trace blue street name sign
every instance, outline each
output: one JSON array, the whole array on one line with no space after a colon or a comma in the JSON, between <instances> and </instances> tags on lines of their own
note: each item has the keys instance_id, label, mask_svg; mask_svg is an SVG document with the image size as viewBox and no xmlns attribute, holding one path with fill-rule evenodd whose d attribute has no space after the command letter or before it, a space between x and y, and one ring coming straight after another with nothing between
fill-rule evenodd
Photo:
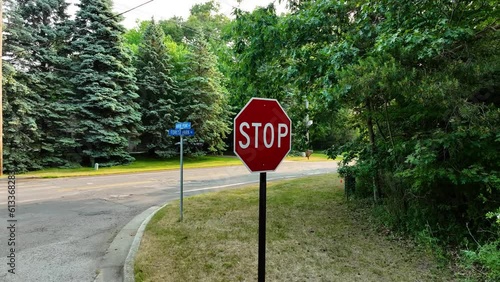
<instances>
[{"instance_id":1,"label":"blue street name sign","mask_svg":"<svg viewBox=\"0 0 500 282\"><path fill-rule=\"evenodd\" d=\"M194 129L184 129L182 130L181 131L181 135L186 136L194 136L195 132Z\"/></svg>"},{"instance_id":2,"label":"blue street name sign","mask_svg":"<svg viewBox=\"0 0 500 282\"><path fill-rule=\"evenodd\" d=\"M168 135L171 136L194 136L195 133L194 129L169 129L168 131Z\"/></svg>"},{"instance_id":3,"label":"blue street name sign","mask_svg":"<svg viewBox=\"0 0 500 282\"><path fill-rule=\"evenodd\" d=\"M177 124L176 122L175 129L191 129L191 122L178 122Z\"/></svg>"},{"instance_id":4,"label":"blue street name sign","mask_svg":"<svg viewBox=\"0 0 500 282\"><path fill-rule=\"evenodd\" d=\"M180 136L181 134L181 130L179 129L169 129L168 131L168 135L171 136Z\"/></svg>"}]
</instances>

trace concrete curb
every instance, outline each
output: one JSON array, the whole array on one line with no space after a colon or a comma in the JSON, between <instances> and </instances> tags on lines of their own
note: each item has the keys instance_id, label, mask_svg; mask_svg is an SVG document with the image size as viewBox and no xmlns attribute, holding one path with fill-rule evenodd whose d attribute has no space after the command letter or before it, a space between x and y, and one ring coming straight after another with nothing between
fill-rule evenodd
<instances>
[{"instance_id":1,"label":"concrete curb","mask_svg":"<svg viewBox=\"0 0 500 282\"><path fill-rule=\"evenodd\" d=\"M156 206L151 207L135 217L120 230L113 240L106 252L103 258L99 273L93 282L117 282L128 281L133 282L135 281L133 264L137 252L146 226L153 216L162 208L169 204L167 203L160 207Z\"/></svg>"},{"instance_id":2,"label":"concrete curb","mask_svg":"<svg viewBox=\"0 0 500 282\"><path fill-rule=\"evenodd\" d=\"M137 253L146 227L149 222L156 213L161 209L167 206L170 203L167 203L160 207L151 207L156 208L142 223L137 232L135 236L125 261L123 272L123 282L135 282L134 268L134 264L135 258Z\"/></svg>"}]
</instances>

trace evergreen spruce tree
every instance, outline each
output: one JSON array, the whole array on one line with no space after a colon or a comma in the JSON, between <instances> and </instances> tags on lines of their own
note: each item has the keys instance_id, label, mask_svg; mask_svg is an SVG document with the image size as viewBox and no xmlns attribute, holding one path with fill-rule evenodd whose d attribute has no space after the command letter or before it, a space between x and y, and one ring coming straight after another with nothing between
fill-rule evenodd
<instances>
[{"instance_id":1,"label":"evergreen spruce tree","mask_svg":"<svg viewBox=\"0 0 500 282\"><path fill-rule=\"evenodd\" d=\"M5 171L25 172L26 171L40 168L39 163L35 157L38 152L37 148L32 145L40 138L35 117L33 113L38 109L34 106L37 105L36 101L31 100L32 93L27 86L16 80L17 73L13 66L4 61L2 82L3 90L3 130L4 146L3 150L4 156L4 167Z\"/></svg>"},{"instance_id":2,"label":"evergreen spruce tree","mask_svg":"<svg viewBox=\"0 0 500 282\"><path fill-rule=\"evenodd\" d=\"M31 66L30 57L31 53L28 47L33 41L32 35L24 24L24 20L20 12L24 1L4 1L6 25L3 34L3 55L4 59L2 67L3 71L2 85L3 93L3 111L4 167L6 171L14 171L21 172L41 167L37 158L39 149L36 145L39 141L40 137L36 123L37 111L40 105L40 97L27 86L31 83L28 72Z\"/></svg>"},{"instance_id":3,"label":"evergreen spruce tree","mask_svg":"<svg viewBox=\"0 0 500 282\"><path fill-rule=\"evenodd\" d=\"M69 17L66 12L68 4L63 0L24 0L18 2L18 13L22 21L23 28L29 36L18 42L27 52L24 53L23 60L26 64L26 82L31 91L39 98L39 106L36 110L36 118L40 136L39 142L31 145L38 147L39 154L38 158L43 166L72 166L79 162L78 155L75 150L78 146L74 137L76 129L72 121L72 116L75 111L74 106L70 101L72 94L72 88L69 80L71 76L68 55L69 50L66 46L70 36Z\"/></svg>"},{"instance_id":4,"label":"evergreen spruce tree","mask_svg":"<svg viewBox=\"0 0 500 282\"><path fill-rule=\"evenodd\" d=\"M74 76L71 80L75 87L74 104L78 105L75 116L78 127L83 131L79 136L85 165L92 165L96 162L103 166L117 165L130 162L134 159L129 153L129 146L134 144L137 139L140 128L140 118L137 89L135 82L135 70L132 66L130 51L124 48L122 36L124 29L119 23L116 15L112 12L110 0L81 0L79 5L80 9L76 14L75 23L75 32L71 44Z\"/></svg>"},{"instance_id":5,"label":"evergreen spruce tree","mask_svg":"<svg viewBox=\"0 0 500 282\"><path fill-rule=\"evenodd\" d=\"M183 89L181 103L183 106L183 120L191 121L193 127L196 131L195 137L187 140L192 144L204 144L203 152L206 150L211 153L221 153L226 149L225 138L230 131L229 108L227 101L227 92L223 85L223 76L217 67L217 58L209 49L208 44L204 38L202 32L198 32L196 37L190 43L190 47L191 51L188 56L188 64L184 71L185 78L181 88ZM190 146L191 150L201 148L194 146Z\"/></svg>"},{"instance_id":6,"label":"evergreen spruce tree","mask_svg":"<svg viewBox=\"0 0 500 282\"><path fill-rule=\"evenodd\" d=\"M146 29L141 43L139 46L136 65L142 117L142 122L144 129L141 138L141 144L152 154L162 157L169 157L176 154L176 149L173 143L173 139L166 136L166 131L174 126L174 124L177 120L177 116L175 110L175 102L178 98L179 94L176 86L176 82L171 73L173 67L171 62L171 58L165 44L165 36L163 31L159 25L153 19Z\"/></svg>"}]
</instances>

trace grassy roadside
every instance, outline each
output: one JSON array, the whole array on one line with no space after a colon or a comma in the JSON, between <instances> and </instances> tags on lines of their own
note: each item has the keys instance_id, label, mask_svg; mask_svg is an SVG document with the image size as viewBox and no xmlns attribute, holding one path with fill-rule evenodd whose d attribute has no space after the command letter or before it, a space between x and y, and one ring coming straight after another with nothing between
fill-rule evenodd
<instances>
[{"instance_id":1,"label":"grassy roadside","mask_svg":"<svg viewBox=\"0 0 500 282\"><path fill-rule=\"evenodd\" d=\"M329 160L328 156L326 154L318 152L319 153L314 152L308 159L306 157L296 156L289 156L285 159L291 161L300 161L304 162L311 161L325 161ZM342 159L340 156L335 159L337 161L338 161Z\"/></svg>"},{"instance_id":2,"label":"grassy roadside","mask_svg":"<svg viewBox=\"0 0 500 282\"><path fill-rule=\"evenodd\" d=\"M437 268L433 258L408 244L390 241L364 221L353 215L344 200L342 188L336 175L331 174L269 184L268 188L267 253L266 277L270 281L446 281L450 280L447 272ZM174 203L159 211L147 226L135 264L135 281L257 281L258 197L258 190L256 186L251 187L191 197L185 200L185 219L183 223L178 222L178 203Z\"/></svg>"},{"instance_id":3,"label":"grassy roadside","mask_svg":"<svg viewBox=\"0 0 500 282\"><path fill-rule=\"evenodd\" d=\"M179 157L165 160L143 158L139 158L131 164L111 167L101 167L97 171L90 167L76 168L53 168L30 172L17 175L21 178L53 178L79 176L90 176L128 173L147 172L179 169L180 163ZM195 158L188 157L184 159L184 168L201 168L242 165L242 162L236 156L204 156ZM308 160L302 157L287 157L286 160L295 161L327 161L327 156L323 154L319 154L316 156L312 157Z\"/></svg>"},{"instance_id":4,"label":"grassy roadside","mask_svg":"<svg viewBox=\"0 0 500 282\"><path fill-rule=\"evenodd\" d=\"M142 172L150 172L155 171L179 169L180 163L179 157L165 160L145 158L139 158L131 164L111 167L103 167L96 171L92 168L88 167L78 168L52 168L20 174L20 177L51 178L77 176L84 176L103 175L127 173ZM215 156L202 156L204 157L190 158L184 158L184 168L198 168L240 165L241 161L237 157Z\"/></svg>"}]
</instances>

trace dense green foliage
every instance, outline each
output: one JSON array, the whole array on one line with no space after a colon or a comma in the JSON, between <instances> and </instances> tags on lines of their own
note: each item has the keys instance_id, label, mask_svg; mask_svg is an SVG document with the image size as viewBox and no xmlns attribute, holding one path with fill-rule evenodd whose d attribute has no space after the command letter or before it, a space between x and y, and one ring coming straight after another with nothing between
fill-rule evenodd
<instances>
[{"instance_id":1,"label":"dense green foliage","mask_svg":"<svg viewBox=\"0 0 500 282\"><path fill-rule=\"evenodd\" d=\"M147 151L155 156L169 157L179 153L175 138L166 136L166 131L179 121L191 121L197 136L189 139L186 149L189 154L222 153L225 149L230 126L230 112L224 75L220 71L222 64L218 63L216 52L229 52L229 48L221 42L222 30L231 21L219 12L219 5L214 2L193 5L189 19L174 18L156 23L149 21L140 22L137 28L126 32L119 22L120 18L112 11L112 0L81 0L74 20L70 20L66 12L68 4L63 0L4 1L5 18L3 80L4 101L5 169L23 171L51 167L92 166L96 163L105 166L130 163L132 151Z\"/></svg>"},{"instance_id":2,"label":"dense green foliage","mask_svg":"<svg viewBox=\"0 0 500 282\"><path fill-rule=\"evenodd\" d=\"M139 91L143 126L144 130L141 136L141 143L146 149L152 153L162 157L167 157L175 155L175 149L172 138L167 138L165 133L169 128L173 128L175 123L178 119L176 109L178 106L177 101L179 101L179 92L177 88L177 83L172 76L171 72L173 68L170 57L165 44L165 36L162 29L153 20L144 30L144 35L138 49L136 68L140 70L137 74L137 82L139 87Z\"/></svg>"},{"instance_id":3,"label":"dense green foliage","mask_svg":"<svg viewBox=\"0 0 500 282\"><path fill-rule=\"evenodd\" d=\"M7 133L6 142L13 145L6 147L5 156L6 164L9 169L24 170L53 165L63 166L72 164L71 154L78 145L70 135L73 131L68 122L71 106L66 96L70 92L67 75L56 70L68 68L67 52L63 47L68 38L67 16L64 12L68 4L61 0L50 1L46 0L28 0L24 1L6 1L7 32L4 37L5 43L4 55L6 58L3 66L7 76L3 85L6 99L6 117L3 122Z\"/></svg>"},{"instance_id":4,"label":"dense green foliage","mask_svg":"<svg viewBox=\"0 0 500 282\"><path fill-rule=\"evenodd\" d=\"M230 130L229 113L226 100L227 94L226 90L223 86L223 76L217 68L217 60L214 54L210 52L209 47L202 34L200 34L191 41L189 45L190 52L187 56L187 63L183 71L182 96L181 105L184 105L183 114L183 120L191 121L193 126L198 130L195 138L190 138L193 143L200 143L205 144L207 151L212 153L223 152L226 146L225 139Z\"/></svg>"},{"instance_id":5,"label":"dense green foliage","mask_svg":"<svg viewBox=\"0 0 500 282\"><path fill-rule=\"evenodd\" d=\"M79 146L75 139L71 136L75 130L74 125L70 123L70 118L74 108L70 98L71 88L69 72L61 72L69 69L69 50L64 46L68 43L71 32L68 24L68 16L65 11L68 5L64 0L49 1L45 0L26 1L26 5L20 6L22 12L21 16L24 20L24 25L31 36L32 40L30 45L26 45L29 49L29 67L27 84L32 91L40 96L40 102L38 112L37 123L40 139L38 144L40 155L35 158L40 160L42 166L73 166L79 159L74 150Z\"/></svg>"},{"instance_id":6,"label":"dense green foliage","mask_svg":"<svg viewBox=\"0 0 500 282\"><path fill-rule=\"evenodd\" d=\"M313 139L331 142L330 157L345 153L341 174L356 176L357 197L372 197L385 211L385 224L398 230L418 234L424 233L445 243L470 248L476 256L470 256L490 270L489 279L498 279L498 274L491 270L500 268L498 257L498 226L485 214L497 210L500 204L500 127L499 92L500 70L498 22L499 4L495 1L391 1L289 1L292 8L290 14L277 16L272 5L249 13L237 11L233 31L236 66L232 76L233 103L255 96L279 98L289 108L295 121L294 130L302 136L305 112L302 101L307 98L311 104L309 115L315 121ZM328 138L324 135L333 132L352 138ZM296 146L300 146L300 136L295 136ZM342 122L334 128L336 121Z\"/></svg>"},{"instance_id":7,"label":"dense green foliage","mask_svg":"<svg viewBox=\"0 0 500 282\"><path fill-rule=\"evenodd\" d=\"M236 18L229 33L229 37L233 45L234 55L230 57L232 67L227 73L231 80L228 86L231 92L231 104L240 109L250 97L264 97L278 99L288 112L293 122L293 135L294 150L301 151L308 149L326 149L333 143L343 142L351 139L355 131L348 129L344 126L347 112L339 110L335 100L325 92L322 86L328 80L327 69L324 65L328 61L325 56L321 57L319 53L324 44L329 44L322 31L317 39L313 36L319 33L315 28L303 22L307 17L285 16L278 16L273 5L258 9L251 13L235 10ZM314 126L310 127L311 144L307 145L306 134L307 117L314 122ZM323 25L333 24L328 16L320 14ZM310 106L306 110L306 100ZM319 25L319 20L313 21Z\"/></svg>"},{"instance_id":8,"label":"dense green foliage","mask_svg":"<svg viewBox=\"0 0 500 282\"><path fill-rule=\"evenodd\" d=\"M144 126L147 127L142 135L143 141L142 145L147 145L156 155L164 157L171 156L177 153L178 149L173 143L174 138L164 136L166 129L173 128L174 122L185 121L190 121L196 133L194 137L186 139L185 152L192 154L201 155L208 153L223 153L226 149L227 137L230 131L230 108L228 104L228 95L225 77L221 72L222 64L218 62L217 55L228 50L221 38L221 31L229 20L218 12L218 6L213 2L208 2L204 4L197 4L192 7L190 17L185 21L179 18L173 18L157 22L153 20L140 22L136 28L128 31L125 35L127 44L133 50L137 50L137 59L136 68L141 71L138 75ZM159 91L169 92L163 106L155 104L163 102L159 98L150 94ZM159 85L165 85L152 77L168 77L168 87L163 91ZM166 34L151 39L153 25L155 34ZM146 66L144 59L149 60L151 67ZM151 142L153 136L161 143ZM152 116L156 116L154 121L147 121ZM146 88L149 96L144 96ZM159 146L162 150L153 150ZM161 108L164 112L160 113Z\"/></svg>"},{"instance_id":9,"label":"dense green foliage","mask_svg":"<svg viewBox=\"0 0 500 282\"><path fill-rule=\"evenodd\" d=\"M16 70L10 65L4 62L3 69L3 75L2 79L4 96L3 101L4 129L4 167L12 171L24 171L31 169L38 168L37 163L32 161L37 153L36 148L30 146L39 138L35 118L32 113L35 112L36 107L30 97L30 92L28 88L16 79Z\"/></svg>"},{"instance_id":10,"label":"dense green foliage","mask_svg":"<svg viewBox=\"0 0 500 282\"><path fill-rule=\"evenodd\" d=\"M380 197L393 202L388 206L395 225L410 230L417 230L429 226L435 235L449 242L458 242L471 239L465 226L477 230L491 226L484 214L498 207L500 198L500 162L499 139L500 115L498 99L499 73L498 34L494 19L495 3L483 3L479 6L435 1L422 2L421 6L393 1L370 2L357 5L333 4L328 8L337 13L355 12L355 16L341 27L358 32L353 36L341 36L339 44L351 47L341 51L351 55L352 59L343 55L343 64L335 74L330 92L343 106L353 110L353 124L361 130L360 138L335 152L349 151L351 156L345 159L345 165L355 157L358 162L353 166L345 166L344 171L353 173L358 177L360 189L371 190L376 200Z\"/></svg>"},{"instance_id":11,"label":"dense green foliage","mask_svg":"<svg viewBox=\"0 0 500 282\"><path fill-rule=\"evenodd\" d=\"M71 45L71 50L73 55L72 70L75 74L71 80L75 87L74 92L74 103L81 107L76 112L75 116L80 132L77 137L81 144L82 150L83 163L92 165L96 162L106 166L127 163L133 160L128 151L129 145L135 143L139 134L140 124L140 118L137 89L135 75L135 70L132 66L130 53L123 46L123 29L111 8L111 2L103 0L82 0L79 5L80 9L76 15L74 26L75 32Z\"/></svg>"},{"instance_id":12,"label":"dense green foliage","mask_svg":"<svg viewBox=\"0 0 500 282\"><path fill-rule=\"evenodd\" d=\"M3 74L2 80L3 104L4 152L4 166L11 170L16 170L21 171L29 169L37 168L39 164L32 164L30 160L36 156L37 152L36 148L30 146L39 139L39 133L36 124L36 114L34 110L37 106L38 97L32 94L24 79L27 76L23 70L24 63L24 59L29 53L26 46L22 46L24 41L30 42L30 37L26 29L22 24L21 9L20 5L14 1L5 1L4 9L9 12L5 18L14 27L8 35L4 36L3 56L5 56L2 66Z\"/></svg>"},{"instance_id":13,"label":"dense green foliage","mask_svg":"<svg viewBox=\"0 0 500 282\"><path fill-rule=\"evenodd\" d=\"M75 19L70 21L65 13L67 5L63 0L4 1L6 24L3 68L5 169L30 170L51 166L91 165L96 162L108 165L131 162L130 151L146 151L164 158L177 154L176 138L167 137L165 131L179 121L191 121L197 136L188 140L186 150L191 154L221 153L231 146L230 122L235 113L252 97L277 98L293 120L293 149L297 151L327 149L331 157L344 153L340 174L356 177L356 197L372 198L386 225L394 229L464 249L464 261L475 268L483 280L499 279L500 211L500 72L499 3L492 0L477 1L425 0L421 1L369 0L340 1L320 0L288 1L289 13L278 15L273 4L250 12L234 9L234 20L221 14L216 1L193 5L188 19L175 17L167 20L139 22L136 28L126 31L120 26L108 0L82 0ZM315 122L307 128L308 119Z\"/></svg>"}]
</instances>

